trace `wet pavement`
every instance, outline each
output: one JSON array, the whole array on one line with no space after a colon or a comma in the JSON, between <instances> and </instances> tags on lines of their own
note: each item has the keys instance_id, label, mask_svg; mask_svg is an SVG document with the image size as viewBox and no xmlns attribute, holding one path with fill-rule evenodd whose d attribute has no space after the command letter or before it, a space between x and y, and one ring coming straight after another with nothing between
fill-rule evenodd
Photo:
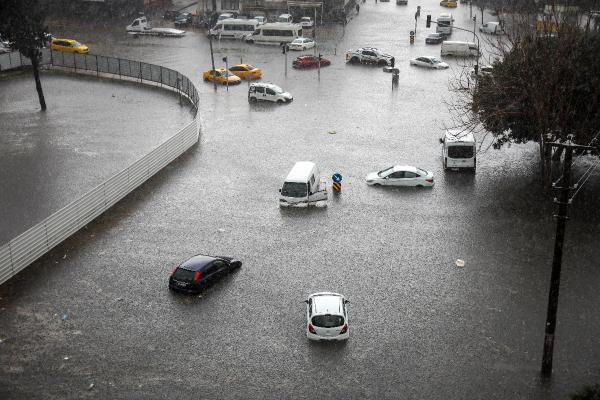
<instances>
[{"instance_id":1,"label":"wet pavement","mask_svg":"<svg viewBox=\"0 0 600 400\"><path fill-rule=\"evenodd\" d=\"M183 39L128 38L118 25L94 36L85 30L60 32L93 44L92 52L148 61L177 69L198 83L204 129L197 145L100 218L0 288L0 395L16 398L245 398L500 399L563 399L582 385L600 380L600 323L595 310L600 299L597 238L599 233L598 178L592 176L576 199L568 222L552 381L541 382L539 375L554 233L553 203L540 189L536 145L518 145L492 151L484 137L476 174L443 172L438 139L449 118L444 101L449 98L448 81L462 69L451 59L451 71L427 71L409 67L408 58L423 54L437 54L439 46L425 47L419 32L414 48L408 44L408 31L414 27L414 10L391 3L361 4L360 14L346 26L322 29L323 53L333 65L318 72L284 70L284 57L278 48L225 41L216 44L217 59L240 57L263 68L265 80L280 84L294 95L294 102L287 105L248 105L246 84L214 92L212 86L201 81L201 70L209 68L208 41L200 32L191 32ZM342 194L331 197L327 208L278 209L276 192L295 160L314 160L327 178L339 171L344 177ZM173 295L167 288L168 275L176 264L197 253L232 255L244 261L242 269L198 296ZM306 340L304 299L310 292L337 291L349 298L350 339L346 344L310 343ZM422 190L366 187L366 174L395 163L411 163L434 171L436 187ZM344 50L367 45L378 46L396 56L401 71L399 89L391 91L391 76L374 67L344 65ZM421 15L443 12L435 1L426 1ZM469 18L462 4L455 12L457 24ZM580 175L591 163L582 159L575 166ZM459 258L467 262L463 269L453 263Z\"/></svg>"},{"instance_id":2,"label":"wet pavement","mask_svg":"<svg viewBox=\"0 0 600 400\"><path fill-rule=\"evenodd\" d=\"M143 156L174 134L193 119L188 106L181 107L177 96L163 89L136 84L53 72L42 73L42 83L48 107L47 113L40 112L34 81L30 73L0 79L0 123L2 127L0 138L0 187L4 188L0 193L0 244L4 244Z\"/></svg>"}]
</instances>

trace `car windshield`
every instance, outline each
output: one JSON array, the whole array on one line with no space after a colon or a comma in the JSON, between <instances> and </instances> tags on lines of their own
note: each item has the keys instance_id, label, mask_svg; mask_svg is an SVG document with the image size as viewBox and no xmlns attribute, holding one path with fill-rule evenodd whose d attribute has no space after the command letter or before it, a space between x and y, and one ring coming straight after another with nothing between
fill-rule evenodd
<instances>
[{"instance_id":1,"label":"car windshield","mask_svg":"<svg viewBox=\"0 0 600 400\"><path fill-rule=\"evenodd\" d=\"M226 77L230 77L234 75L232 74L228 71L224 71L220 73L222 74L221 75L225 76Z\"/></svg>"},{"instance_id":2,"label":"car windshield","mask_svg":"<svg viewBox=\"0 0 600 400\"><path fill-rule=\"evenodd\" d=\"M438 38L442 35L435 33L431 34L429 34L428 37L431 38Z\"/></svg>"},{"instance_id":3,"label":"car windshield","mask_svg":"<svg viewBox=\"0 0 600 400\"><path fill-rule=\"evenodd\" d=\"M247 70L254 70L255 68L255 67L251 65L248 65L246 66Z\"/></svg>"},{"instance_id":4,"label":"car windshield","mask_svg":"<svg viewBox=\"0 0 600 400\"><path fill-rule=\"evenodd\" d=\"M429 173L425 170L420 168L417 168L417 173L418 171L419 175L423 176L427 176L428 174Z\"/></svg>"},{"instance_id":5,"label":"car windshield","mask_svg":"<svg viewBox=\"0 0 600 400\"><path fill-rule=\"evenodd\" d=\"M392 171L393 167L389 167L389 168L383 170L379 172L378 171L378 176L381 177L387 176L391 171Z\"/></svg>"},{"instance_id":6,"label":"car windshield","mask_svg":"<svg viewBox=\"0 0 600 400\"><path fill-rule=\"evenodd\" d=\"M283 89L282 89L279 87L274 85L270 87L272 88L271 89L277 93L279 94L283 93Z\"/></svg>"},{"instance_id":7,"label":"car windshield","mask_svg":"<svg viewBox=\"0 0 600 400\"><path fill-rule=\"evenodd\" d=\"M192 281L195 272L190 270L179 267L180 268L177 268L173 277L175 279L182 281Z\"/></svg>"},{"instance_id":8,"label":"car windshield","mask_svg":"<svg viewBox=\"0 0 600 400\"><path fill-rule=\"evenodd\" d=\"M448 147L448 157L451 158L472 158L474 154L474 149L472 145L467 145L463 146L459 145L454 145L456 146L452 146Z\"/></svg>"},{"instance_id":9,"label":"car windshield","mask_svg":"<svg viewBox=\"0 0 600 400\"><path fill-rule=\"evenodd\" d=\"M81 46L81 43L76 41L74 41L73 43L72 41L72 46Z\"/></svg>"},{"instance_id":10,"label":"car windshield","mask_svg":"<svg viewBox=\"0 0 600 400\"><path fill-rule=\"evenodd\" d=\"M344 324L344 320L343 316L326 314L327 315L317 315L312 318L312 325L317 327L328 328L332 328L341 326Z\"/></svg>"},{"instance_id":11,"label":"car windshield","mask_svg":"<svg viewBox=\"0 0 600 400\"><path fill-rule=\"evenodd\" d=\"M287 197L307 197L307 183L289 182L285 182L283 186L281 191L281 195Z\"/></svg>"},{"instance_id":12,"label":"car windshield","mask_svg":"<svg viewBox=\"0 0 600 400\"><path fill-rule=\"evenodd\" d=\"M440 62L442 61L434 57L430 57L431 62L434 64L442 63Z\"/></svg>"}]
</instances>

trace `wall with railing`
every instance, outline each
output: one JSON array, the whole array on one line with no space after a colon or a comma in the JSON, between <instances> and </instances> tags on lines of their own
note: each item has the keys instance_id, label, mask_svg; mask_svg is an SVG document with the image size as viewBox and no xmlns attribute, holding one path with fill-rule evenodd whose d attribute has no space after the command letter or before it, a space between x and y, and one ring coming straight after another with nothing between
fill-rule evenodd
<instances>
[{"instance_id":1,"label":"wall with railing","mask_svg":"<svg viewBox=\"0 0 600 400\"><path fill-rule=\"evenodd\" d=\"M189 101L194 108L195 116L193 120L169 139L122 171L114 175L87 193L56 212L7 243L0 246L0 285L6 281L93 220L182 154L198 141L200 125L198 115L198 92L189 79L178 72L164 67L141 62L101 56L57 52L43 49L41 64L50 68L67 68L71 71L123 79L134 80L144 83L157 84L176 91ZM30 60L14 52L0 55L0 71L18 68L32 64Z\"/></svg>"}]
</instances>

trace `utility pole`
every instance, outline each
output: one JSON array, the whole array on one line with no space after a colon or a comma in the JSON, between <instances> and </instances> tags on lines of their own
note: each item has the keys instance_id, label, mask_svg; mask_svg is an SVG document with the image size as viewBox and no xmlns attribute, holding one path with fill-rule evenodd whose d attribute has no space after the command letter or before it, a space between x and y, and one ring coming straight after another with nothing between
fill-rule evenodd
<instances>
[{"instance_id":1,"label":"utility pole","mask_svg":"<svg viewBox=\"0 0 600 400\"><path fill-rule=\"evenodd\" d=\"M555 242L550 286L547 311L541 373L544 378L550 377L552 372L552 366L554 335L555 331L560 282L560 276L562 264L562 257L565 234L566 222L568 218L568 206L570 205L571 179L572 153L574 149L590 149L593 147L572 144L570 136L566 143L548 143L554 147L564 148L565 154L562 179L562 186L558 186L554 185L554 189L560 190L560 199L555 198L554 201L558 206L558 212L555 216L557 220Z\"/></svg>"},{"instance_id":2,"label":"utility pole","mask_svg":"<svg viewBox=\"0 0 600 400\"><path fill-rule=\"evenodd\" d=\"M216 77L216 73L214 61L214 56L212 42L212 36L209 31L209 40L211 57L212 67L212 75L215 93L217 90L217 85L215 77Z\"/></svg>"},{"instance_id":3,"label":"utility pole","mask_svg":"<svg viewBox=\"0 0 600 400\"><path fill-rule=\"evenodd\" d=\"M473 40L475 39L476 23L476 16L475 16L471 19L473 19ZM478 51L481 51L481 49L478 49Z\"/></svg>"},{"instance_id":4,"label":"utility pole","mask_svg":"<svg viewBox=\"0 0 600 400\"><path fill-rule=\"evenodd\" d=\"M470 13L470 18L472 18L472 0L469 1Z\"/></svg>"}]
</instances>

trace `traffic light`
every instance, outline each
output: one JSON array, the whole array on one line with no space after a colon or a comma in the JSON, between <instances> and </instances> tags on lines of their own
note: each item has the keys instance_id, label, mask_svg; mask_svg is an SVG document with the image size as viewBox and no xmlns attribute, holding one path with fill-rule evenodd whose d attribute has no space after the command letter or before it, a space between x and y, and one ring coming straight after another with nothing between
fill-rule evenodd
<instances>
[{"instance_id":1,"label":"traffic light","mask_svg":"<svg viewBox=\"0 0 600 400\"><path fill-rule=\"evenodd\" d=\"M430 28L431 24L431 15L427 15L426 22L426 27L429 28Z\"/></svg>"}]
</instances>

